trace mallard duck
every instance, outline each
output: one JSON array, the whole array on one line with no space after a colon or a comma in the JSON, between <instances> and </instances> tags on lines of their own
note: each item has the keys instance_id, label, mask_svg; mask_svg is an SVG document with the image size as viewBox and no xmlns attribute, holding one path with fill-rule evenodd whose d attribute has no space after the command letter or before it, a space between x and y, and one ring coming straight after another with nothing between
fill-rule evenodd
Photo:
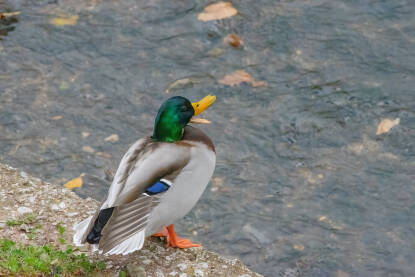
<instances>
[{"instance_id":1,"label":"mallard duck","mask_svg":"<svg viewBox=\"0 0 415 277\"><path fill-rule=\"evenodd\" d=\"M201 246L176 235L173 223L182 218L192 209L204 191L214 171L216 159L215 149L211 139L200 130L187 124L192 123L207 123L209 121L193 117L204 111L215 101L216 97L209 95L196 103L192 103L186 98L179 96L172 97L165 101L160 108L155 120L153 135L139 140L132 145L123 157L109 189L107 198L93 216L81 222L75 226L74 243L79 246L85 243L93 244L97 250L104 254L127 254L142 248L145 238L154 235L167 237L167 246L185 248Z\"/></svg>"}]
</instances>

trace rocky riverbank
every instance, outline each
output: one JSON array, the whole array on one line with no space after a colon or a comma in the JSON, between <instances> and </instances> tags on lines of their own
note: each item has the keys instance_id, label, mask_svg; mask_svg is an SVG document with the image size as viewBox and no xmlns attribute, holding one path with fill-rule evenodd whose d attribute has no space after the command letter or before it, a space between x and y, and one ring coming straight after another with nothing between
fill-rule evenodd
<instances>
[{"instance_id":1,"label":"rocky riverbank","mask_svg":"<svg viewBox=\"0 0 415 277\"><path fill-rule=\"evenodd\" d=\"M91 215L99 203L91 198L82 199L73 192L65 188L50 184L11 167L0 164L0 238L5 238L26 246L31 245L41 245L49 244L61 249L67 249L70 244L73 233L72 228L74 224ZM251 271L237 259L226 259L201 247L183 250L170 248L166 248L164 242L156 238L149 238L142 250L125 256L102 256L92 252L87 246L79 248L75 253L85 253L89 260L104 263L106 269L96 270L93 274L99 276L176 276L180 277L193 276L235 276L244 277L260 275ZM9 273L0 264L0 275Z\"/></svg>"}]
</instances>

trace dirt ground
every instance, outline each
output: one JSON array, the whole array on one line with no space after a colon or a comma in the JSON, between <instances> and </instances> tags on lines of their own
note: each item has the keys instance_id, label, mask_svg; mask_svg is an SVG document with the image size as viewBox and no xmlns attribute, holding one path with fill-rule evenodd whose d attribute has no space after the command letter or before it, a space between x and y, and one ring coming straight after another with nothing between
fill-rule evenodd
<instances>
[{"instance_id":1,"label":"dirt ground","mask_svg":"<svg viewBox=\"0 0 415 277\"><path fill-rule=\"evenodd\" d=\"M25 244L34 244L41 245L47 243L63 248L72 241L73 232L72 228L74 224L93 214L99 203L91 198L82 199L73 192L63 187L59 187L30 176L26 173L0 163L0 230L0 236ZM157 238L152 238L147 240L143 249L134 253L124 256L104 256L91 252L87 245L79 250L85 252L91 259L105 261L108 270L102 272L102 276L117 276L121 269L125 270L131 276L176 276L180 277L193 276L237 276L244 277L261 275L252 272L237 259L226 259L201 247L183 250L165 247L165 242ZM58 223L66 229L62 236L58 230ZM9 226L12 220L20 223L13 226Z\"/></svg>"}]
</instances>

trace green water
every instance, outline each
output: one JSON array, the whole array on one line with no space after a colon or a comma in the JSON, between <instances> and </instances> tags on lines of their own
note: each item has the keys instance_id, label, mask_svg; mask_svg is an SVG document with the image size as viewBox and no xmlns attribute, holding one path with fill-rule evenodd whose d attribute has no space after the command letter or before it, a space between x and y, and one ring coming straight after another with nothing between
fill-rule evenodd
<instances>
[{"instance_id":1,"label":"green water","mask_svg":"<svg viewBox=\"0 0 415 277\"><path fill-rule=\"evenodd\" d=\"M82 196L104 200L109 183L107 173L116 170L119 161L128 146L140 137L151 135L154 118L162 101L173 95L181 95L195 101L210 93L218 95L216 103L203 115L214 123L202 128L216 144L217 165L213 181L193 211L177 225L180 233L222 254L239 257L254 270L269 276L415 276L415 79L415 2L402 0L390 1L373 0L231 1L239 13L231 18L208 22L198 21L197 16L211 1L148 1L14 0L0 3L0 11L22 11L16 18L0 20L0 156L3 161L51 182L61 184L84 173L84 187L75 191ZM232 87L220 84L218 80L237 70L244 70L268 85L255 88L245 83ZM401 120L388 134L376 135L378 123L385 118ZM79 15L75 26L55 26L49 21L61 15ZM244 41L238 50L223 43L223 37L234 32ZM166 89L177 80L186 78L190 80L166 93ZM113 133L120 137L116 143L104 140Z\"/></svg>"}]
</instances>

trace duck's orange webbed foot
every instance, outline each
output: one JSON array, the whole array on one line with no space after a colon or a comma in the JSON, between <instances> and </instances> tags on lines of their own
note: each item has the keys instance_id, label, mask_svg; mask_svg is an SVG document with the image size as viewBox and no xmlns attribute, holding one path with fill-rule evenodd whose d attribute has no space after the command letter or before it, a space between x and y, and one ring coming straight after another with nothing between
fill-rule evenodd
<instances>
[{"instance_id":1,"label":"duck's orange webbed foot","mask_svg":"<svg viewBox=\"0 0 415 277\"><path fill-rule=\"evenodd\" d=\"M167 226L167 228L163 227L159 232L153 235L154 236L163 237L167 237L167 247L171 247L169 246L180 248L189 248L202 246L199 244L195 244L193 243L188 239L183 238L177 235L174 230L174 224Z\"/></svg>"}]
</instances>

